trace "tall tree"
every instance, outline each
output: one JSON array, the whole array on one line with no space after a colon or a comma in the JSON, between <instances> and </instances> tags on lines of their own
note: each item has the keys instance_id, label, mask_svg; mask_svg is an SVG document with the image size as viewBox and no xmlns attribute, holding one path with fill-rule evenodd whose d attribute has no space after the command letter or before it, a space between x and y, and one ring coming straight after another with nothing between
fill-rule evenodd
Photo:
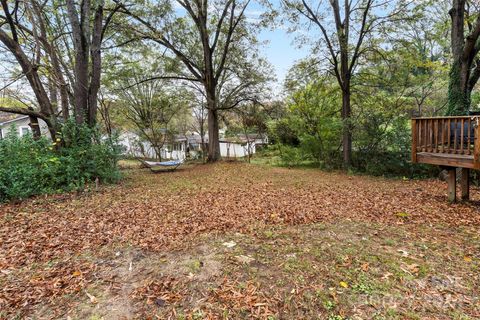
<instances>
[{"instance_id":1,"label":"tall tree","mask_svg":"<svg viewBox=\"0 0 480 320\"><path fill-rule=\"evenodd\" d=\"M476 7L474 2L465 0L453 0L451 9L449 13L451 18L451 32L452 64L450 72L450 76L447 115L451 115L468 114L470 107L471 94L474 87L480 78L480 57L477 56L480 49L480 9ZM469 30L464 30L466 25Z\"/></svg>"},{"instance_id":2,"label":"tall tree","mask_svg":"<svg viewBox=\"0 0 480 320\"><path fill-rule=\"evenodd\" d=\"M13 108L1 107L0 111L22 114L30 116L34 119L39 118L43 119L49 127L52 138L55 137L56 125L55 111L50 100L47 90L42 81L39 69L40 54L38 50L33 50L33 54L30 58L29 44L35 43L30 35L39 34L26 27L30 21L24 21L26 25L20 24L19 17L23 17L19 13L23 11L28 11L31 7L17 0L10 4L5 0L1 0L3 14L0 18L0 41L15 59L18 64L21 68L22 72L27 79L35 96L39 107L38 111L27 108ZM33 10L29 10L35 14L39 12ZM26 36L29 39L21 39Z\"/></svg>"},{"instance_id":3,"label":"tall tree","mask_svg":"<svg viewBox=\"0 0 480 320\"><path fill-rule=\"evenodd\" d=\"M143 2L141 9L123 6L123 11L133 17L137 22L137 32L141 38L153 41L163 46L183 64L185 72L168 77L200 83L203 87L208 113L208 161L213 162L220 159L219 133L219 114L222 110L232 108L240 104L242 99L233 100L258 82L238 80L243 76L238 71L244 65L248 65L248 60L256 53L254 36L251 29L251 24L246 17L245 12L251 0L175 0L184 12L180 14L164 14L158 23L158 15L152 14L150 21L137 11L144 10ZM222 94L228 101L225 105L221 100Z\"/></svg>"},{"instance_id":4,"label":"tall tree","mask_svg":"<svg viewBox=\"0 0 480 320\"><path fill-rule=\"evenodd\" d=\"M384 22L396 16L401 11L392 9L394 1L362 0L355 1L347 0L341 1L337 0L319 1L297 0L284 0L283 4L293 23L299 24L302 18L307 18L307 28L316 27L320 34L320 38L326 46L328 60L342 93L342 101L341 114L343 121L343 137L342 142L344 167L351 166L352 140L352 111L351 104L352 82L359 60L371 47L371 39L375 33ZM318 51L320 47L316 38L315 41L315 50ZM326 16L333 17L333 23L326 19Z\"/></svg>"},{"instance_id":5,"label":"tall tree","mask_svg":"<svg viewBox=\"0 0 480 320\"><path fill-rule=\"evenodd\" d=\"M65 121L69 117L71 108L78 124L94 125L97 111L97 98L100 85L101 65L101 44L108 26L120 6L109 7L108 15L104 16L105 6L104 1L83 0L79 3L73 0L67 0L65 7L53 1L13 1L1 0L3 14L0 14L0 41L5 47L7 52L14 57L16 62L21 68L23 75L28 81L38 104L38 111L31 108L2 108L1 111L23 114L43 119L47 124L53 138L61 122L56 118L60 112ZM58 96L60 96L61 111L58 105Z\"/></svg>"}]
</instances>

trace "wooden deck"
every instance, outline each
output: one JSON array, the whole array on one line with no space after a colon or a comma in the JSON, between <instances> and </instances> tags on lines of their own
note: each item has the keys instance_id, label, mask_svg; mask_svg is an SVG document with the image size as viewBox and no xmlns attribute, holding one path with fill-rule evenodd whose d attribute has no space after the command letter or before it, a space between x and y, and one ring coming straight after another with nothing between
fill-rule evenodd
<instances>
[{"instance_id":1,"label":"wooden deck","mask_svg":"<svg viewBox=\"0 0 480 320\"><path fill-rule=\"evenodd\" d=\"M469 199L469 169L480 169L480 116L463 116L459 117L446 117L412 118L412 162L429 164L443 166L448 170L448 197L450 201L456 201L456 187L457 181L456 172L456 168L462 168L462 172L460 181L462 190L462 199Z\"/></svg>"},{"instance_id":2,"label":"wooden deck","mask_svg":"<svg viewBox=\"0 0 480 320\"><path fill-rule=\"evenodd\" d=\"M472 155L450 154L423 152L418 152L416 156L418 163L423 163L435 165L448 166L459 167L466 168L475 169L474 156Z\"/></svg>"},{"instance_id":3,"label":"wooden deck","mask_svg":"<svg viewBox=\"0 0 480 320\"><path fill-rule=\"evenodd\" d=\"M445 117L423 118L416 118L412 119L412 162L452 167L475 169L480 169L480 155L479 124L480 116L475 116L471 117L466 116L462 117Z\"/></svg>"}]
</instances>

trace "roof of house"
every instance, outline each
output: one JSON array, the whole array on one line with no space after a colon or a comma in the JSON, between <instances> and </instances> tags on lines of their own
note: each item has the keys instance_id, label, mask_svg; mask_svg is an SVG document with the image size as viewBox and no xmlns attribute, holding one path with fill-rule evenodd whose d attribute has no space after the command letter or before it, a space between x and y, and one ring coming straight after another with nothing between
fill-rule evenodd
<instances>
[{"instance_id":1,"label":"roof of house","mask_svg":"<svg viewBox=\"0 0 480 320\"><path fill-rule=\"evenodd\" d=\"M28 116L17 114L10 113L4 112L0 112L0 125L13 121L23 119L28 117Z\"/></svg>"}]
</instances>

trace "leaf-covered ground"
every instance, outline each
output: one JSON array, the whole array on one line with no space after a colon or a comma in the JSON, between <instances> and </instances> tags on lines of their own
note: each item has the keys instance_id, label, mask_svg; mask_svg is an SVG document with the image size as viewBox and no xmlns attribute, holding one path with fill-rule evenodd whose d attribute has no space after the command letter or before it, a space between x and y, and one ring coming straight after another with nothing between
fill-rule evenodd
<instances>
[{"instance_id":1,"label":"leaf-covered ground","mask_svg":"<svg viewBox=\"0 0 480 320\"><path fill-rule=\"evenodd\" d=\"M221 163L216 165L189 166L174 173L153 174L146 170L130 169L123 184L85 193L40 197L19 203L0 205L0 318L69 319L120 319L124 318L199 319L480 319L480 192L474 188L471 203L447 204L445 184L436 180L404 181L308 170L285 169L239 163Z\"/></svg>"}]
</instances>

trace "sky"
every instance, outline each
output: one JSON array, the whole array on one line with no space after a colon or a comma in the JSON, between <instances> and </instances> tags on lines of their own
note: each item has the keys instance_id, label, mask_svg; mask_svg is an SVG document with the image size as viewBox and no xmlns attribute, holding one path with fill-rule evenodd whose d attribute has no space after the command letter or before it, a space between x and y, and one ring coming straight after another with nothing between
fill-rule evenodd
<instances>
[{"instance_id":1,"label":"sky","mask_svg":"<svg viewBox=\"0 0 480 320\"><path fill-rule=\"evenodd\" d=\"M259 38L262 41L267 41L268 43L262 48L261 53L272 65L275 71L277 79L277 86L281 86L282 86L286 75L289 69L294 65L295 61L305 58L308 54L308 48L298 48L294 43L294 35L289 33L283 29L278 28L272 31L270 30L265 30L260 33ZM276 90L281 89L277 87Z\"/></svg>"},{"instance_id":2,"label":"sky","mask_svg":"<svg viewBox=\"0 0 480 320\"><path fill-rule=\"evenodd\" d=\"M266 45L260 48L262 56L268 60L274 69L277 80L274 90L277 94L282 91L282 88L284 81L289 69L293 66L296 61L308 56L309 47L300 48L294 43L295 35L286 31L286 27L278 27L273 30L266 29L262 30L258 37L260 41L267 41ZM251 1L246 11L246 16L252 19L258 18L266 9L256 1ZM278 0L271 0L270 3L275 7L279 6Z\"/></svg>"}]
</instances>

